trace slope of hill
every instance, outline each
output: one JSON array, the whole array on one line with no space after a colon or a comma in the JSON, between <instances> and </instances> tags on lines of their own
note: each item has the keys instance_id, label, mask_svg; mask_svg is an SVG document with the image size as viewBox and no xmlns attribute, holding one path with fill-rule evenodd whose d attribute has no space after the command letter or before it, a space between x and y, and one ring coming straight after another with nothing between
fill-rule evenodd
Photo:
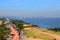
<instances>
[{"instance_id":1,"label":"slope of hill","mask_svg":"<svg viewBox=\"0 0 60 40\"><path fill-rule=\"evenodd\" d=\"M44 28L32 27L26 27L28 28L24 28L24 30L23 30L25 34L26 36L27 34L27 38L30 40L34 40L32 39L40 40L52 40L57 39L55 40L60 40L60 36L57 34L59 33L55 34L56 32L48 30L49 29ZM31 38L31 39L30 39L30 38Z\"/></svg>"}]
</instances>

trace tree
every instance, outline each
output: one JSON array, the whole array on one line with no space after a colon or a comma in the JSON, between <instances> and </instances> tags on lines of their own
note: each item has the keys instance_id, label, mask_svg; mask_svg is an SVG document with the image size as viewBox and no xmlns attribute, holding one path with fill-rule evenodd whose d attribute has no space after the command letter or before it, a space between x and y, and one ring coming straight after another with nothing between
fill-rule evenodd
<instances>
[{"instance_id":1,"label":"tree","mask_svg":"<svg viewBox=\"0 0 60 40\"><path fill-rule=\"evenodd\" d=\"M18 20L11 20L12 23L16 25L17 28L21 29L25 28L23 26L24 21Z\"/></svg>"},{"instance_id":2,"label":"tree","mask_svg":"<svg viewBox=\"0 0 60 40\"><path fill-rule=\"evenodd\" d=\"M6 35L7 37L9 33L10 33L8 28L4 26L7 26L4 24L4 20L1 26L0 24L0 40L6 40Z\"/></svg>"},{"instance_id":3,"label":"tree","mask_svg":"<svg viewBox=\"0 0 60 40\"><path fill-rule=\"evenodd\" d=\"M49 30L55 31L56 32L60 31L60 28L46 28Z\"/></svg>"},{"instance_id":4,"label":"tree","mask_svg":"<svg viewBox=\"0 0 60 40\"><path fill-rule=\"evenodd\" d=\"M5 39L7 39L5 37L9 35L7 34L11 33L7 30L10 30L6 27L1 27L0 25L0 40Z\"/></svg>"}]
</instances>

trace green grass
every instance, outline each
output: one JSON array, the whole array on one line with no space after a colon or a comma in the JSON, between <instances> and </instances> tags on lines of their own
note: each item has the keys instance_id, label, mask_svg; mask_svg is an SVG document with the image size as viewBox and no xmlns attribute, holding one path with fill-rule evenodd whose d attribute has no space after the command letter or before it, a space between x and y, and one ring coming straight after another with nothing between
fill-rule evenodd
<instances>
[{"instance_id":1,"label":"green grass","mask_svg":"<svg viewBox=\"0 0 60 40\"><path fill-rule=\"evenodd\" d=\"M34 35L34 33L29 31L30 30L23 30L26 35L30 37L33 37Z\"/></svg>"},{"instance_id":2,"label":"green grass","mask_svg":"<svg viewBox=\"0 0 60 40\"><path fill-rule=\"evenodd\" d=\"M27 36L34 38L44 39L45 40L52 40L52 38L51 38L47 35L41 33L31 32L28 30L23 30Z\"/></svg>"}]
</instances>

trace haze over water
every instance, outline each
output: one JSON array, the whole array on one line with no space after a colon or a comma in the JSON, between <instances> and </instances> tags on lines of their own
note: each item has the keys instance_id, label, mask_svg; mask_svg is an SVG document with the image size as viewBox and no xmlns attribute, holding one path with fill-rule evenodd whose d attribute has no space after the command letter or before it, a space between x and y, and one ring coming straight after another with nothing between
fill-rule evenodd
<instances>
[{"instance_id":1,"label":"haze over water","mask_svg":"<svg viewBox=\"0 0 60 40\"><path fill-rule=\"evenodd\" d=\"M24 17L24 19L23 20L33 24L35 24L39 25L39 26L44 28L45 27L53 27L51 26L56 27L60 27L60 20L59 22L60 18L60 0L0 0L0 16L10 16L14 17L12 16L20 17ZM45 17L43 18L38 18L40 17ZM28 18L27 18L25 17L30 17ZM31 17L33 18L29 18ZM35 19L35 17L36 17L36 18ZM18 18L17 17L17 19L18 19Z\"/></svg>"}]
</instances>

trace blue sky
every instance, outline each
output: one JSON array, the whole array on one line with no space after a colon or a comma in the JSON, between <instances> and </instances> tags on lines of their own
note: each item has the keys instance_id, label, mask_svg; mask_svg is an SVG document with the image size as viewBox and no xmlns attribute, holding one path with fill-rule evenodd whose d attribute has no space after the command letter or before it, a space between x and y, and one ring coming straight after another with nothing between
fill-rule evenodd
<instances>
[{"instance_id":1,"label":"blue sky","mask_svg":"<svg viewBox=\"0 0 60 40\"><path fill-rule=\"evenodd\" d=\"M0 16L17 16L30 17L60 17L60 0L0 0Z\"/></svg>"}]
</instances>

